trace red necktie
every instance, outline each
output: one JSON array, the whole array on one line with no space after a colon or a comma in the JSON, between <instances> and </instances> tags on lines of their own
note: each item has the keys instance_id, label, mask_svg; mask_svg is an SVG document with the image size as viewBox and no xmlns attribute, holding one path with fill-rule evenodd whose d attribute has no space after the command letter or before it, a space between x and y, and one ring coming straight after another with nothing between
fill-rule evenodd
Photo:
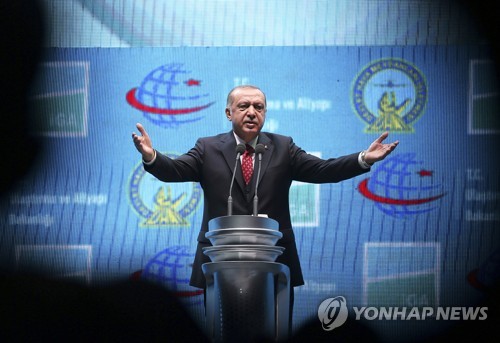
<instances>
[{"instance_id":1,"label":"red necktie","mask_svg":"<svg viewBox=\"0 0 500 343\"><path fill-rule=\"evenodd\" d=\"M254 152L254 148L246 143L246 150L243 155L242 160L242 171L245 184L249 183L252 177L253 171L253 166L252 155Z\"/></svg>"}]
</instances>

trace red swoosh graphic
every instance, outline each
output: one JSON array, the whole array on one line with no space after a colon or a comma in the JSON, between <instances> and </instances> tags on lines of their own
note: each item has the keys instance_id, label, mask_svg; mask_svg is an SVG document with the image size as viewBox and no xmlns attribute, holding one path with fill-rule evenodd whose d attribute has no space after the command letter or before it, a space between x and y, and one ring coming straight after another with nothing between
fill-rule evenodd
<instances>
[{"instance_id":1,"label":"red swoosh graphic","mask_svg":"<svg viewBox=\"0 0 500 343\"><path fill-rule=\"evenodd\" d=\"M202 290L198 290L194 291L184 291L174 292L175 296L180 297L188 297L195 296L203 294L204 291Z\"/></svg>"},{"instance_id":2,"label":"red swoosh graphic","mask_svg":"<svg viewBox=\"0 0 500 343\"><path fill-rule=\"evenodd\" d=\"M202 106L190 108L172 109L168 109L152 107L141 103L137 101L136 94L137 88L132 88L126 95L126 99L129 104L136 109L150 113L166 115L170 115L187 114L199 111L209 107L213 104L213 102Z\"/></svg>"},{"instance_id":3,"label":"red swoosh graphic","mask_svg":"<svg viewBox=\"0 0 500 343\"><path fill-rule=\"evenodd\" d=\"M439 195L427 198L415 199L397 199L382 197L373 193L368 189L367 185L369 179L365 179L360 183L358 188L361 194L367 198L374 201L385 204L396 205L417 205L426 203L434 201L444 196L444 194Z\"/></svg>"}]
</instances>

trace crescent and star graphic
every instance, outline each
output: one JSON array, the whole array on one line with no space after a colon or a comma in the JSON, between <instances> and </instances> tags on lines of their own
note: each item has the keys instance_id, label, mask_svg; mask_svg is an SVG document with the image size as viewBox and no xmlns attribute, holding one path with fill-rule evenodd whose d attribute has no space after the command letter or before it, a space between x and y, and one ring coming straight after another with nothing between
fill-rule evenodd
<instances>
[{"instance_id":1,"label":"crescent and star graphic","mask_svg":"<svg viewBox=\"0 0 500 343\"><path fill-rule=\"evenodd\" d=\"M209 103L205 105L195 107L187 108L180 108L176 109L168 108L160 108L147 105L140 102L136 97L137 87L136 87L127 92L126 97L127 102L133 107L141 111L150 113L154 114L167 115L180 115L187 114L200 111L207 108L213 104L214 102ZM201 81L193 79L188 80L183 82L189 87L194 86L200 86Z\"/></svg>"},{"instance_id":2,"label":"crescent and star graphic","mask_svg":"<svg viewBox=\"0 0 500 343\"><path fill-rule=\"evenodd\" d=\"M374 193L368 188L369 177L359 183L358 189L361 194L367 198L376 202L389 205L399 205L403 206L418 205L428 203L439 199L446 194L440 194L430 197L425 198L405 199L400 199L385 197L378 195ZM422 170L417 173L422 177L427 177L432 176L433 171L426 170Z\"/></svg>"}]
</instances>

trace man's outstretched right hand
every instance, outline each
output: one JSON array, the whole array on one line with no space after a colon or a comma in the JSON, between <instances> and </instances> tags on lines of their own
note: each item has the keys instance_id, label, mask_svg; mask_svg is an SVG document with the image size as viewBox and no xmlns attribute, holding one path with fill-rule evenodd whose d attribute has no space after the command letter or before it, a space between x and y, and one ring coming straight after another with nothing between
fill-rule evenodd
<instances>
[{"instance_id":1,"label":"man's outstretched right hand","mask_svg":"<svg viewBox=\"0 0 500 343\"><path fill-rule=\"evenodd\" d=\"M135 125L140 133L140 136L133 132L132 135L133 141L136 148L141 154L144 162L149 162L153 160L155 156L155 152L153 148L151 140L148 134L140 122Z\"/></svg>"}]
</instances>

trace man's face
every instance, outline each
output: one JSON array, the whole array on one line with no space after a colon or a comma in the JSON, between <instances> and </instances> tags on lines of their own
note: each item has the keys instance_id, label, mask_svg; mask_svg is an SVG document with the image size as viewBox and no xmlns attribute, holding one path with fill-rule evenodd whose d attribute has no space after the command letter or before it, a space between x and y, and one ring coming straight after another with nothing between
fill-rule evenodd
<instances>
[{"instance_id":1,"label":"man's face","mask_svg":"<svg viewBox=\"0 0 500 343\"><path fill-rule=\"evenodd\" d=\"M228 119L232 121L233 130L239 137L248 142L255 138L259 133L263 126L265 121L266 110L265 101L265 96L260 90L251 88L241 88L235 90L232 96L233 100L231 105L225 111Z\"/></svg>"}]
</instances>

